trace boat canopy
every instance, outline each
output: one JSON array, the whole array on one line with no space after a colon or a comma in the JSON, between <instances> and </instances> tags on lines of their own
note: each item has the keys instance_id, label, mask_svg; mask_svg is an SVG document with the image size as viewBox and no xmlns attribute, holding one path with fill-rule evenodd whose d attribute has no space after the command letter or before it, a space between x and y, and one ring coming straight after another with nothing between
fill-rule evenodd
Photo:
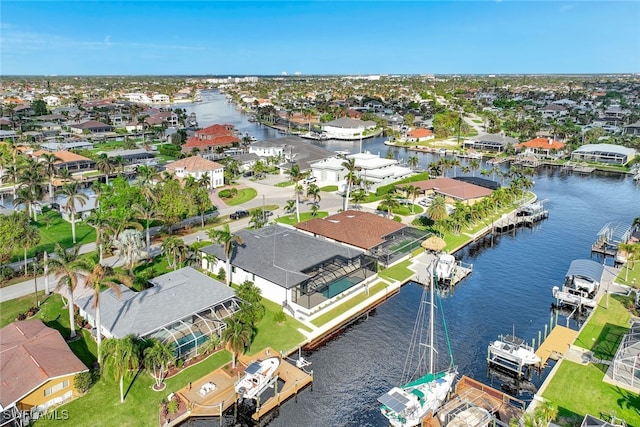
<instances>
[{"instance_id":1,"label":"boat canopy","mask_svg":"<svg viewBox=\"0 0 640 427\"><path fill-rule=\"evenodd\" d=\"M394 412L399 414L406 410L410 401L409 399L396 389L392 389L391 391L379 397L378 400L379 402L390 409Z\"/></svg>"},{"instance_id":2,"label":"boat canopy","mask_svg":"<svg viewBox=\"0 0 640 427\"><path fill-rule=\"evenodd\" d=\"M254 374L260 371L260 366L261 368L260 362L253 362L246 368L245 373L253 375Z\"/></svg>"},{"instance_id":3,"label":"boat canopy","mask_svg":"<svg viewBox=\"0 0 640 427\"><path fill-rule=\"evenodd\" d=\"M571 262L569 269L566 274L566 277L576 276L580 276L591 280L600 283L604 270L604 265L598 262L586 259L579 259Z\"/></svg>"}]
</instances>

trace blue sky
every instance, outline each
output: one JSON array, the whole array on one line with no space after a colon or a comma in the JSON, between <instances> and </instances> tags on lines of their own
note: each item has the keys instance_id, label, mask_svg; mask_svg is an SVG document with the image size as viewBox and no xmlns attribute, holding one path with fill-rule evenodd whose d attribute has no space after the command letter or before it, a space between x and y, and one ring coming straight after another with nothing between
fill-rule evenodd
<instances>
[{"instance_id":1,"label":"blue sky","mask_svg":"<svg viewBox=\"0 0 640 427\"><path fill-rule=\"evenodd\" d=\"M482 1L310 1L223 2L219 1L83 1L61 2L53 1L3 0L0 4L0 75L139 75L256 75L288 73L317 74L402 74L607 73L640 72L640 1Z\"/></svg>"}]
</instances>

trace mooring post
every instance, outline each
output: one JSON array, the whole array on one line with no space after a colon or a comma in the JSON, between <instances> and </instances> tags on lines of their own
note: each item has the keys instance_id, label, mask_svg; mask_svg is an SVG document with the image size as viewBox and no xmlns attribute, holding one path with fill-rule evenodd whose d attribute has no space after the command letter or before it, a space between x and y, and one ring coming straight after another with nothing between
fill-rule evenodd
<instances>
[{"instance_id":1,"label":"mooring post","mask_svg":"<svg viewBox=\"0 0 640 427\"><path fill-rule=\"evenodd\" d=\"M541 344L541 332L539 329L538 334L538 342L540 346Z\"/></svg>"},{"instance_id":2,"label":"mooring post","mask_svg":"<svg viewBox=\"0 0 640 427\"><path fill-rule=\"evenodd\" d=\"M548 326L549 325L545 324L544 338L546 339L547 338L547 334Z\"/></svg>"}]
</instances>

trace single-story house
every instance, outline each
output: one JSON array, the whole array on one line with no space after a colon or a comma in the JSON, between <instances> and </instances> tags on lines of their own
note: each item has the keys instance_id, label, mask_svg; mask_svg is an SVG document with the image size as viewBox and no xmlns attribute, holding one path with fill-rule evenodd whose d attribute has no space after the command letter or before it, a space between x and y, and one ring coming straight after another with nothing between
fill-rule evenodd
<instances>
[{"instance_id":1,"label":"single-story house","mask_svg":"<svg viewBox=\"0 0 640 427\"><path fill-rule=\"evenodd\" d=\"M156 338L173 346L177 358L187 359L198 354L198 349L214 334L220 336L225 327L225 319L233 315L239 308L239 301L233 289L190 267L185 267L150 280L151 287L137 293L124 285L119 286L121 293L119 298L113 290L108 289L101 292L100 300L101 334L108 338L122 338L130 334L143 338ZM78 300L77 304L81 315L96 329L95 310L93 306L93 295Z\"/></svg>"},{"instance_id":2,"label":"single-story house","mask_svg":"<svg viewBox=\"0 0 640 427\"><path fill-rule=\"evenodd\" d=\"M54 151L53 154L60 160L55 163L56 172L66 168L72 173L87 171L95 169L95 162L91 159L69 151ZM52 153L44 150L40 150L32 153L32 157L39 159L43 153Z\"/></svg>"},{"instance_id":3,"label":"single-story house","mask_svg":"<svg viewBox=\"0 0 640 427\"><path fill-rule=\"evenodd\" d=\"M0 329L0 417L0 426L22 426L22 411L30 411L32 419L52 406L58 405L78 395L74 388L75 375L89 370L83 363L70 349L59 331L46 326L41 320L25 320L14 322Z\"/></svg>"},{"instance_id":4,"label":"single-story house","mask_svg":"<svg viewBox=\"0 0 640 427\"><path fill-rule=\"evenodd\" d=\"M0 141L9 140L17 140L19 136L18 135L16 131L10 130L0 130Z\"/></svg>"},{"instance_id":5,"label":"single-story house","mask_svg":"<svg viewBox=\"0 0 640 427\"><path fill-rule=\"evenodd\" d=\"M519 140L515 138L505 136L501 134L483 134L485 135L480 135L470 140L465 140L463 143L465 148L468 148L480 151L504 152L509 145L514 145L519 144Z\"/></svg>"},{"instance_id":6,"label":"single-story house","mask_svg":"<svg viewBox=\"0 0 640 427\"><path fill-rule=\"evenodd\" d=\"M588 144L580 147L571 153L571 160L586 161L603 163L621 165L625 165L634 159L637 153L635 149L613 144Z\"/></svg>"},{"instance_id":7,"label":"single-story house","mask_svg":"<svg viewBox=\"0 0 640 427\"><path fill-rule=\"evenodd\" d=\"M360 250L323 239L315 238L292 228L279 225L272 225L256 230L244 229L235 234L242 239L243 244L234 246L230 261L231 267L231 280L235 283L250 281L260 288L263 297L283 306L284 311L299 319L308 320L313 316L327 310L331 302L343 293L362 289L361 284L376 274L377 261ZM203 269L213 272L218 272L220 268L225 268L227 258L222 245L215 244L201 248Z\"/></svg>"},{"instance_id":8,"label":"single-story house","mask_svg":"<svg viewBox=\"0 0 640 427\"><path fill-rule=\"evenodd\" d=\"M74 149L93 149L93 143L88 141L63 141L61 142L47 142L40 144L40 148L53 152L64 151L68 151Z\"/></svg>"},{"instance_id":9,"label":"single-story house","mask_svg":"<svg viewBox=\"0 0 640 427\"><path fill-rule=\"evenodd\" d=\"M637 122L624 126L624 133L630 135L640 135L640 121L637 121Z\"/></svg>"},{"instance_id":10,"label":"single-story house","mask_svg":"<svg viewBox=\"0 0 640 427\"><path fill-rule=\"evenodd\" d=\"M277 138L264 140L253 143L248 147L250 154L255 154L264 159L273 157L283 159L280 163L281 173L283 173L291 167L291 163L297 163L303 172L311 170L311 165L318 161L335 157L335 152L331 151L310 143L299 137L295 136L289 136L282 138Z\"/></svg>"},{"instance_id":11,"label":"single-story house","mask_svg":"<svg viewBox=\"0 0 640 427\"><path fill-rule=\"evenodd\" d=\"M462 202L466 204L471 205L493 193L491 189L450 178L444 177L436 178L412 183L413 186L419 188L427 194L443 195L448 203Z\"/></svg>"},{"instance_id":12,"label":"single-story house","mask_svg":"<svg viewBox=\"0 0 640 427\"><path fill-rule=\"evenodd\" d=\"M155 154L146 150L142 148L137 149L124 149L114 150L106 152L108 158L113 158L122 157L126 165L133 165L142 164L151 165L156 163Z\"/></svg>"},{"instance_id":13,"label":"single-story house","mask_svg":"<svg viewBox=\"0 0 640 427\"><path fill-rule=\"evenodd\" d=\"M93 194L86 194L86 199L83 204L76 198L74 202L75 212L75 221L82 219L86 219L97 206L97 195L92 193ZM63 219L68 222L71 222L71 212L66 207L69 198L65 196L55 196L55 203L59 205L59 210Z\"/></svg>"},{"instance_id":14,"label":"single-story house","mask_svg":"<svg viewBox=\"0 0 640 427\"><path fill-rule=\"evenodd\" d=\"M375 257L382 263L387 265L407 255L413 250L419 247L422 241L428 237L430 233L397 222L369 212L347 210L325 218L316 218L294 225L297 229L316 237L320 237L366 251L366 253Z\"/></svg>"},{"instance_id":15,"label":"single-story house","mask_svg":"<svg viewBox=\"0 0 640 427\"><path fill-rule=\"evenodd\" d=\"M407 141L412 142L420 142L432 139L436 138L435 137L432 131L428 129L424 128L417 128L410 130L407 134Z\"/></svg>"},{"instance_id":16,"label":"single-story house","mask_svg":"<svg viewBox=\"0 0 640 427\"><path fill-rule=\"evenodd\" d=\"M351 140L360 138L365 131L375 129L376 125L375 121L365 121L358 119L352 119L347 117L344 117L325 123L321 127L322 131L326 133L328 138L333 139L344 139Z\"/></svg>"},{"instance_id":17,"label":"single-story house","mask_svg":"<svg viewBox=\"0 0 640 427\"><path fill-rule=\"evenodd\" d=\"M196 180L200 180L203 176L208 175L210 180L209 188L213 189L224 186L224 166L216 162L208 160L198 156L193 156L175 161L166 165L166 170L173 173L178 177L183 179L189 176L193 176Z\"/></svg>"},{"instance_id":18,"label":"single-story house","mask_svg":"<svg viewBox=\"0 0 640 427\"><path fill-rule=\"evenodd\" d=\"M70 129L73 133L82 134L86 132L93 134L109 132L112 132L114 128L110 125L93 120L89 120L78 124L73 124L69 126Z\"/></svg>"}]
</instances>

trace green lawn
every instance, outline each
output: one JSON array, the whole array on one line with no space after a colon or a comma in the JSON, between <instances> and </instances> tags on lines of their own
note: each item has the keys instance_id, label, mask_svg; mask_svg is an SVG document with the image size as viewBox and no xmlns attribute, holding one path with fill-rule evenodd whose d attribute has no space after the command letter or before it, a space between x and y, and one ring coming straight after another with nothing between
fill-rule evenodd
<instances>
[{"instance_id":1,"label":"green lawn","mask_svg":"<svg viewBox=\"0 0 640 427\"><path fill-rule=\"evenodd\" d=\"M346 301L311 321L314 325L319 327L349 310L362 302L366 299L384 290L389 285L386 281L381 281L369 289L369 294L361 293L354 297Z\"/></svg>"},{"instance_id":2,"label":"green lawn","mask_svg":"<svg viewBox=\"0 0 640 427\"><path fill-rule=\"evenodd\" d=\"M276 222L290 225L294 225L298 223L295 213L287 216L283 216L276 219ZM300 214L300 222L304 222L314 218L310 212L304 212ZM328 212L318 211L316 214L315 218L324 218L328 216Z\"/></svg>"},{"instance_id":3,"label":"green lawn","mask_svg":"<svg viewBox=\"0 0 640 427\"><path fill-rule=\"evenodd\" d=\"M113 426L158 426L159 402L171 393L184 387L216 369L228 363L231 359L230 353L226 351L220 351L198 364L188 368L179 374L166 380L167 388L161 392L154 392L151 387L154 382L150 375L145 372L140 372L127 392L125 403L120 403L118 383L112 376L102 377L90 390L87 395L73 401L60 408L68 411L70 425ZM57 425L55 421L44 420L36 422L38 426ZM129 386L132 380L125 382L125 391Z\"/></svg>"},{"instance_id":4,"label":"green lawn","mask_svg":"<svg viewBox=\"0 0 640 427\"><path fill-rule=\"evenodd\" d=\"M334 192L338 191L338 186L336 185L330 185L322 187L319 189L324 192Z\"/></svg>"},{"instance_id":5,"label":"green lawn","mask_svg":"<svg viewBox=\"0 0 640 427\"><path fill-rule=\"evenodd\" d=\"M27 252L27 256L31 257L36 251L40 253L45 251L53 252L56 242L65 248L73 247L71 224L63 219L60 214L54 211L45 209L42 214L38 216L38 220L36 224L40 231L41 239L40 243L34 248L30 248ZM95 242L95 229L89 225L83 222L76 222L76 230L77 244L83 244ZM17 250L12 257L12 261L16 261L22 258L24 254L22 250Z\"/></svg>"},{"instance_id":6,"label":"green lawn","mask_svg":"<svg viewBox=\"0 0 640 427\"><path fill-rule=\"evenodd\" d=\"M640 260L630 263L626 263L621 270L615 281L620 284L631 286L635 288L640 288Z\"/></svg>"},{"instance_id":7,"label":"green lawn","mask_svg":"<svg viewBox=\"0 0 640 427\"><path fill-rule=\"evenodd\" d=\"M403 282L410 278L415 273L407 267L411 265L411 260L405 260L389 268L383 270L379 272L379 277L383 278L387 278L393 280Z\"/></svg>"},{"instance_id":8,"label":"green lawn","mask_svg":"<svg viewBox=\"0 0 640 427\"><path fill-rule=\"evenodd\" d=\"M24 313L35 304L34 294L30 294L22 297L0 303L0 329L13 322L19 314ZM39 301L41 302L45 291L39 291L38 294Z\"/></svg>"},{"instance_id":9,"label":"green lawn","mask_svg":"<svg viewBox=\"0 0 640 427\"><path fill-rule=\"evenodd\" d=\"M618 295L611 295L609 299L608 310L606 307L606 302L607 298L605 294L601 299L598 306L589 319L588 323L583 326L580 333L575 342L577 346L594 351L596 357L600 359L612 360L618 347L623 335L628 331L630 315L624 304L625 297Z\"/></svg>"},{"instance_id":10,"label":"green lawn","mask_svg":"<svg viewBox=\"0 0 640 427\"><path fill-rule=\"evenodd\" d=\"M589 364L587 366L564 360L542 395L559 408L558 418L559 424L564 425L562 418L572 420L572 425L578 425L587 413L605 420L610 420L610 414L614 414L618 417L624 419L629 427L640 427L640 414L638 410L640 406L640 396L636 394L606 383L602 381L604 374L599 365Z\"/></svg>"},{"instance_id":11,"label":"green lawn","mask_svg":"<svg viewBox=\"0 0 640 427\"><path fill-rule=\"evenodd\" d=\"M231 198L224 200L227 205L232 206L236 206L247 202L253 199L257 196L257 191L252 188L242 188L244 189L239 189L237 195Z\"/></svg>"},{"instance_id":12,"label":"green lawn","mask_svg":"<svg viewBox=\"0 0 640 427\"><path fill-rule=\"evenodd\" d=\"M292 186L295 184L291 181L286 181L278 183L277 183L273 186L278 187L285 187Z\"/></svg>"},{"instance_id":13,"label":"green lawn","mask_svg":"<svg viewBox=\"0 0 640 427\"><path fill-rule=\"evenodd\" d=\"M249 355L253 355L270 346L275 351L281 351L288 352L296 348L303 343L305 337L298 330L298 328L307 329L304 325L288 315L284 324L279 324L274 321L274 314L283 310L280 306L263 298L262 303L266 309L265 317L256 325L257 333L248 352Z\"/></svg>"}]
</instances>

